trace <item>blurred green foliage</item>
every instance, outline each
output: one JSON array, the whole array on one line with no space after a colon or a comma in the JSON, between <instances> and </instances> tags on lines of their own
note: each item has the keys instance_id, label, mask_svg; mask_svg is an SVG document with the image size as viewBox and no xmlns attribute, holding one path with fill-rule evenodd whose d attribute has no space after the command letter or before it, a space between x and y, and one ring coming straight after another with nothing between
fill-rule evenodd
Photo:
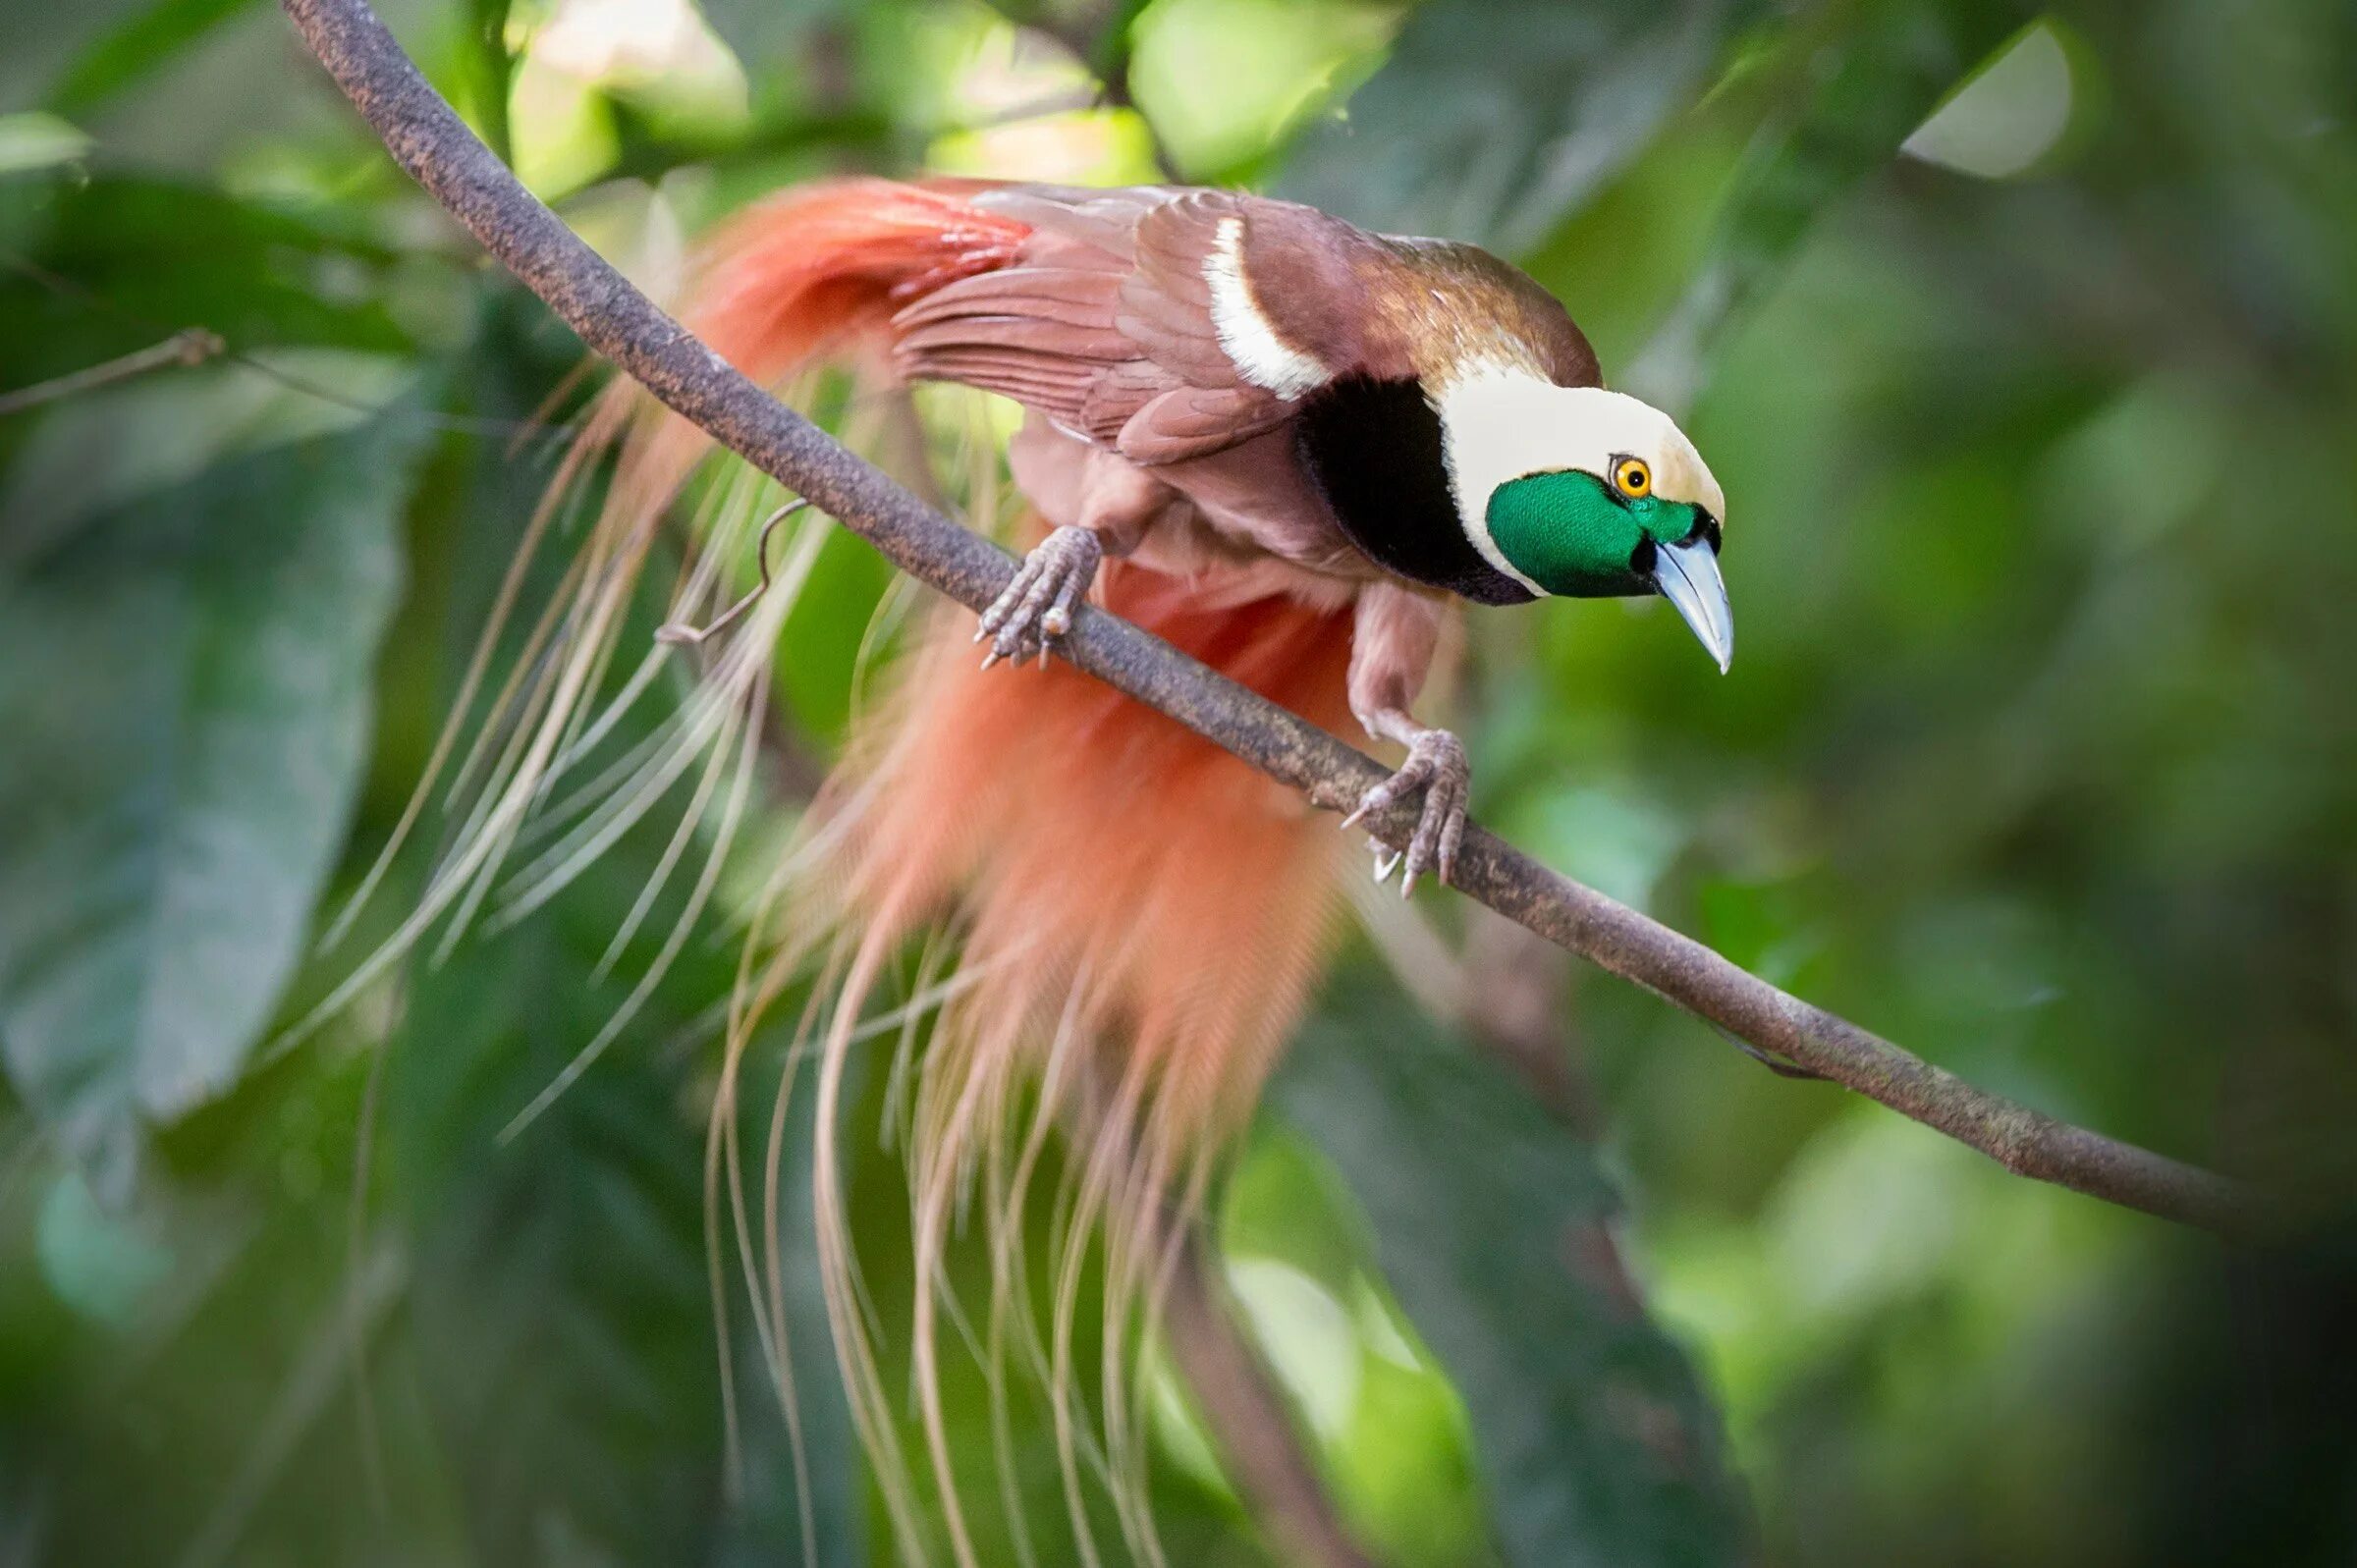
<instances>
[{"instance_id":1,"label":"blurred green foliage","mask_svg":"<svg viewBox=\"0 0 2357 1568\"><path fill-rule=\"evenodd\" d=\"M1568 603L1476 617L1461 710L1485 818L1537 853L1975 1080L2078 1122L2278 1182L2317 1228L2304 1246L2239 1255L2011 1176L1932 1133L1824 1087L1781 1083L1656 1000L1523 951L1501 982L1490 928L1437 894L1339 970L1224 1201L1231 1287L1300 1409L1345 1518L1387 1564L2344 1563L2357 1548L2346 1205L2357 1182L2357 13L2331 0L2093 2L2046 14L1989 0L1672 0L1661 5L1244 0L390 0L380 8L451 98L589 239L650 285L676 278L685 235L777 184L840 168L1252 183L1370 223L1483 240L1530 267L1588 327L1616 383L1677 406L1726 485L1741 656L1724 680L1648 606ZM691 941L616 1046L517 1138L498 1134L609 1019L660 937L599 964L669 837L662 811L533 918L382 980L299 1049L271 1044L397 922L424 862L405 854L333 951L310 949L402 816L554 455L519 421L577 406L576 348L408 188L257 0L0 1L0 398L206 327L230 352L21 407L0 434L0 1563L748 1562L874 1560L880 1516L848 1439L792 1193L781 1234L804 1420L799 1467L740 1304L715 1335L701 1149L730 934ZM837 743L889 574L854 540L831 541L781 643L780 724L803 765ZM1174 1562L1274 1562L1167 1369L1157 1373L1155 1498ZM1001 1518L989 1559L1071 1560L1041 1414L1008 1412L1027 1541ZM855 1139L855 1215L889 1330L906 1205L894 1156ZM1467 973L1476 994L1538 986L1535 1016L1416 1012ZM952 1380L957 1440L988 1474L987 1390ZM755 840L773 843L806 781L777 761ZM875 1074L850 1115L873 1127L890 1087Z\"/></svg>"}]
</instances>

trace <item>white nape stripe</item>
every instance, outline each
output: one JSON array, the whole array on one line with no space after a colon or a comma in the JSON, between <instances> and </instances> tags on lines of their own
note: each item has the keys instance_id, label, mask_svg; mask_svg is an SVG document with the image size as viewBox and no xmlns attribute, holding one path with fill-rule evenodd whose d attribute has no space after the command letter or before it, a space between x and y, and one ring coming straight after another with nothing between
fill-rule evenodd
<instances>
[{"instance_id":1,"label":"white nape stripe","mask_svg":"<svg viewBox=\"0 0 2357 1568\"><path fill-rule=\"evenodd\" d=\"M1231 216L1218 224L1212 248L1201 268L1210 291L1213 324L1222 349L1245 380L1287 401L1294 401L1331 379L1331 371L1318 358L1285 342L1257 304L1244 270L1241 253L1242 219Z\"/></svg>"},{"instance_id":2,"label":"white nape stripe","mask_svg":"<svg viewBox=\"0 0 2357 1568\"><path fill-rule=\"evenodd\" d=\"M1501 363L1477 362L1464 366L1440 389L1433 403L1442 420L1445 459L1464 536L1489 565L1542 597L1547 591L1510 564L1494 541L1487 523L1488 501L1497 486L1540 467L1579 465L1579 458L1562 439L1553 406L1558 388L1525 370ZM1551 460L1532 461L1533 453L1548 451Z\"/></svg>"}]
</instances>

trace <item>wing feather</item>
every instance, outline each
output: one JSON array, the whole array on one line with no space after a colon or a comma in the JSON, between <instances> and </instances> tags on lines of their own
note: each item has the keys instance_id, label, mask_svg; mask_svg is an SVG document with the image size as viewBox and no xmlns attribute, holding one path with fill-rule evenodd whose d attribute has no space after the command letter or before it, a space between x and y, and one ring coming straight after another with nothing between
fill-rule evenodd
<instances>
[{"instance_id":1,"label":"wing feather","mask_svg":"<svg viewBox=\"0 0 2357 1568\"><path fill-rule=\"evenodd\" d=\"M1293 416L1301 394L1326 377L1369 373L1362 289L1353 270L1381 254L1374 239L1305 206L1215 190L1152 187L1110 191L1010 186L977 198L994 212L1029 224L1034 233L1014 264L948 283L904 306L895 318L896 361L906 376L961 382L1015 399L1135 462L1149 465L1210 455L1275 429ZM1289 370L1273 379L1266 362L1272 354Z\"/></svg>"}]
</instances>

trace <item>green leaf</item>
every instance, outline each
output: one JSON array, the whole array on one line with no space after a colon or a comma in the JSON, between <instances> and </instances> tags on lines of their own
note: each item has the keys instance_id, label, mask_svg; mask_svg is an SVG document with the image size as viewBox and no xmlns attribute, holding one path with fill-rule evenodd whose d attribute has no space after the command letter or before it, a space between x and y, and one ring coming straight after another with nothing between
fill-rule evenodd
<instances>
[{"instance_id":1,"label":"green leaf","mask_svg":"<svg viewBox=\"0 0 2357 1568\"><path fill-rule=\"evenodd\" d=\"M173 62L191 46L255 0L157 0L111 27L81 52L52 87L47 106L61 114L82 116Z\"/></svg>"},{"instance_id":2,"label":"green leaf","mask_svg":"<svg viewBox=\"0 0 2357 1568\"><path fill-rule=\"evenodd\" d=\"M1588 1145L1543 1112L1517 1082L1434 1027L1382 976L1364 964L1345 971L1278 1077L1274 1102L1341 1170L1372 1222L1381 1263L1397 1297L1464 1398L1507 1560L1524 1568L1609 1563L1620 1568L1729 1563L1739 1557L1743 1515L1722 1466L1717 1422L1682 1352L1644 1317L1611 1242L1617 1203Z\"/></svg>"},{"instance_id":3,"label":"green leaf","mask_svg":"<svg viewBox=\"0 0 2357 1568\"><path fill-rule=\"evenodd\" d=\"M382 1168L417 1253L413 1328L422 1394L462 1487L467 1533L485 1563L535 1560L552 1535L571 1544L561 1561L731 1564L801 1562L803 1507L821 1564L860 1562L862 1468L828 1348L807 1185L810 1096L803 1095L782 1168L790 1191L778 1212L810 1495L800 1495L781 1408L760 1366L732 1238L706 1236L701 1160L706 1063L664 1043L701 1039L711 1026L688 1015L729 987L734 958L726 946L694 945L638 1023L504 1148L498 1133L600 1030L624 988L591 978L607 941L635 898L662 834L630 838L536 918L491 941L464 943L448 962L417 977L386 1072ZM726 1453L707 1246L717 1241L730 1306L740 1455ZM751 1125L766 1127L766 1089L755 1072ZM642 973L654 942L636 943L621 971Z\"/></svg>"},{"instance_id":4,"label":"green leaf","mask_svg":"<svg viewBox=\"0 0 2357 1568\"><path fill-rule=\"evenodd\" d=\"M86 156L92 144L90 136L59 116L37 111L0 116L0 177L33 172L75 162Z\"/></svg>"},{"instance_id":5,"label":"green leaf","mask_svg":"<svg viewBox=\"0 0 2357 1568\"><path fill-rule=\"evenodd\" d=\"M300 386L240 364L159 367L113 388L60 399L49 405L0 478L0 562L23 563L46 554L97 516L154 493L187 484L238 455L250 455L296 441L350 430L372 410L389 408L416 379L413 366L385 356L295 350L272 356L271 365Z\"/></svg>"},{"instance_id":6,"label":"green leaf","mask_svg":"<svg viewBox=\"0 0 2357 1568\"><path fill-rule=\"evenodd\" d=\"M1688 106L1728 35L1757 8L1753 0L1615 0L1569 6L1538 0L1442 0L1418 9L1401 32L1390 63L1350 99L1346 121L1330 123L1305 135L1280 184L1281 192L1381 230L1446 236L1512 254L1525 250L1639 152L1668 118Z\"/></svg>"},{"instance_id":7,"label":"green leaf","mask_svg":"<svg viewBox=\"0 0 2357 1568\"><path fill-rule=\"evenodd\" d=\"M21 386L82 369L151 345L184 328L204 327L222 336L235 352L302 345L383 352L410 352L416 345L388 307L392 256L362 236L365 222L329 212L318 222L214 191L162 180L111 177L82 182L62 172L0 183L0 253L31 262L33 270L0 265L0 317L11 329L1 351L8 386Z\"/></svg>"},{"instance_id":8,"label":"green leaf","mask_svg":"<svg viewBox=\"0 0 2357 1568\"><path fill-rule=\"evenodd\" d=\"M1864 7L1840 25L1797 27L1759 74L1767 104L1724 208L1707 258L1633 378L1650 389L1679 399L1699 381L1702 358L1715 338L1778 275L1821 214L1872 174L1897 161L1903 143L1967 74L2023 23L2023 11L2008 0L1972 0L1941 7L1900 0Z\"/></svg>"},{"instance_id":9,"label":"green leaf","mask_svg":"<svg viewBox=\"0 0 2357 1568\"><path fill-rule=\"evenodd\" d=\"M828 30L842 28L854 8L845 0L705 0L700 9L715 32L726 42L751 72L764 67L779 69L799 65L806 69L814 54L814 40Z\"/></svg>"},{"instance_id":10,"label":"green leaf","mask_svg":"<svg viewBox=\"0 0 2357 1568\"><path fill-rule=\"evenodd\" d=\"M45 1279L59 1298L82 1315L118 1328L129 1325L150 1293L171 1271L174 1260L170 1249L128 1217L110 1214L101 1207L79 1172L67 1171L58 1176L41 1206L37 1222L37 1251Z\"/></svg>"},{"instance_id":11,"label":"green leaf","mask_svg":"<svg viewBox=\"0 0 2357 1568\"><path fill-rule=\"evenodd\" d=\"M690 940L637 1016L599 1059L509 1143L500 1130L596 1037L660 949L680 901L676 885L606 977L600 960L661 860L685 799L675 796L530 919L494 937L468 937L440 964L416 963L385 1066L378 1166L387 1223L411 1241L417 1265L407 1335L437 1448L432 1467L451 1476L470 1562L800 1564L805 1507L821 1564L860 1563L864 1470L834 1373L815 1265L804 1095L782 1170L795 1189L778 1211L810 1486L804 1496L747 1317L733 1241L723 1238L740 1454L728 1455L704 1227L703 1145L716 1024L709 1010L736 980L735 942ZM404 617L421 632L407 661L418 692L386 694L389 716L414 706L414 758L430 743L548 474L491 441L469 443L419 506L418 589ZM578 356L521 290L487 299L472 353L453 373L470 414L524 418ZM645 742L665 713L650 701L622 714L607 743L620 752ZM537 560L523 601L535 610L555 588L563 551ZM396 772L379 815L400 810L419 762ZM504 683L520 633L504 644L487 681ZM400 870L378 901L403 914ZM754 1084L752 1123L767 1128L766 1091ZM663 601L650 584L640 638Z\"/></svg>"},{"instance_id":12,"label":"green leaf","mask_svg":"<svg viewBox=\"0 0 2357 1568\"><path fill-rule=\"evenodd\" d=\"M0 1062L69 1151L121 1175L140 1121L166 1121L216 1093L237 1075L298 955L313 901L341 844L367 734L372 658L401 582L395 532L422 426L390 415L341 435L294 441L234 458L102 512L31 552L0 533L0 729L23 763L0 774Z\"/></svg>"}]
</instances>

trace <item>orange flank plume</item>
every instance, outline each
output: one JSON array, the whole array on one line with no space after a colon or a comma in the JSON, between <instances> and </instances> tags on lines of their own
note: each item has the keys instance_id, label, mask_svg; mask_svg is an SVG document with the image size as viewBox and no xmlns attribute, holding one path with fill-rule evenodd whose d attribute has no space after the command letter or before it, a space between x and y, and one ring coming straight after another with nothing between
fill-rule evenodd
<instances>
[{"instance_id":1,"label":"orange flank plume","mask_svg":"<svg viewBox=\"0 0 2357 1568\"><path fill-rule=\"evenodd\" d=\"M1133 1548L1154 1555L1142 1501L1144 1404L1131 1384L1135 1336L1152 1330L1173 1250L1303 1009L1330 925L1339 837L1293 794L1169 718L1068 667L980 670L965 615L937 616L907 679L831 784L819 832L840 834L824 869L847 981L821 1054L821 1118L864 991L886 956L936 924L959 934L961 970L919 1065L909 1157L916 1240L913 1365L936 1485L959 1561L968 1560L934 1375L943 1257L952 1220L980 1173L993 1271L992 1342L1018 1287L1020 1213L1041 1135L1051 1123L1064 1133L1073 1177L1046 1343L1047 1393L1057 1413L1069 1487L1078 1488L1071 1330L1081 1257L1093 1232L1105 1255L1103 1407L1093 1425ZM1115 562L1100 577L1104 605L1312 722L1336 728L1345 720L1348 615L1274 597L1207 609L1195 586ZM890 1415L859 1322L848 1233L836 1236L829 1285L838 1342L870 1443L891 1464ZM820 1172L821 1229L842 1224L830 1171ZM1036 1105L1029 1129L1017 1113L1026 1093ZM819 1158L833 1161L831 1123Z\"/></svg>"},{"instance_id":2,"label":"orange flank plume","mask_svg":"<svg viewBox=\"0 0 2357 1568\"><path fill-rule=\"evenodd\" d=\"M868 798L848 850L853 906L873 917L909 919L953 897L962 902L966 960L1010 977L970 990L955 1010L975 1019L1006 1010L1052 1031L1075 976L1086 976L1078 1017L1086 1034L1119 1039L1123 1063L1156 1081L1157 1114L1186 1141L1233 1129L1252 1106L1273 1055L1295 1019L1315 964L1332 829L1317 833L1300 797L1165 716L1056 661L1039 670L978 670L963 618L943 617L903 698L875 726L883 756L869 771L850 764ZM1279 597L1208 609L1188 583L1111 562L1100 578L1104 606L1322 727L1346 722L1347 612L1315 611Z\"/></svg>"},{"instance_id":3,"label":"orange flank plume","mask_svg":"<svg viewBox=\"0 0 2357 1568\"><path fill-rule=\"evenodd\" d=\"M876 345L897 308L949 282L1008 264L1031 232L1026 224L977 208L964 195L984 187L966 181L914 184L860 177L790 189L745 209L700 247L693 281L676 312L688 330L754 381L774 387L821 356ZM602 447L632 422L608 511L644 521L666 507L713 443L697 426L648 401L633 383L616 382L584 433L584 448Z\"/></svg>"},{"instance_id":4,"label":"orange flank plume","mask_svg":"<svg viewBox=\"0 0 2357 1568\"><path fill-rule=\"evenodd\" d=\"M815 1062L818 1254L838 1362L907 1560L975 1558L960 1509L974 1480L952 1475L935 1358L946 1315L944 1251L959 1215L976 1214L992 1259L989 1357L1009 1362L1011 1334L1047 1384L1082 1560L1099 1560L1078 1495L1084 1471L1104 1476L1132 1555L1158 1558L1142 1497L1144 1424L1134 1349L1152 1329L1175 1243L1250 1110L1316 975L1342 840L1294 796L1175 723L1061 664L981 672L967 614L938 613L817 802L748 952L714 1117L714 1180L748 1273L757 1329L792 1402L775 1251L763 1281L751 1236L776 1226L753 1217L739 1148L738 1069L758 1021L813 961L823 980L792 1063ZM850 180L788 193L749 209L706 246L679 315L693 332L757 381L777 386L820 355L889 348L896 311L949 282L1015 260L1030 230L970 200L984 186ZM712 446L702 433L625 384L608 393L560 483L572 486L599 447L620 446L613 485L577 559L542 674L513 703L522 722L499 766L497 795L439 896L451 900L490 870L572 756L658 525ZM941 1530L922 1525L899 1432L903 1405L884 1374L847 1218L840 1150L880 1130L842 1126L845 1068L881 977L921 933L958 954L959 972L924 989L936 1004L904 1112L916 1256L910 1360ZM1103 604L1315 724L1344 725L1348 612L1112 563L1099 579ZM774 592L706 652L706 676L687 709L714 760L697 794L731 832L740 791L728 770L750 751L735 716L759 713L785 593ZM1021 1212L1043 1143L1064 1140L1052 1308L1042 1324L1021 1284ZM707 613L722 580L713 559L745 543L743 524L707 536L674 614ZM1104 1279L1106 1344L1084 1358L1070 1344L1081 1278ZM1074 1367L1100 1369L1100 1409L1083 1414ZM788 549L781 575L816 550L813 533ZM680 773L658 755L643 770L656 784ZM779 1119L766 1164L774 1206Z\"/></svg>"},{"instance_id":5,"label":"orange flank plume","mask_svg":"<svg viewBox=\"0 0 2357 1568\"><path fill-rule=\"evenodd\" d=\"M893 310L950 282L1007 264L1030 233L1027 224L981 209L964 197L986 185L945 181L921 185L875 179L851 179L792 189L750 207L722 228L703 249L703 265L681 317L685 325L754 380L774 383L818 353L854 345L880 330Z\"/></svg>"}]
</instances>

